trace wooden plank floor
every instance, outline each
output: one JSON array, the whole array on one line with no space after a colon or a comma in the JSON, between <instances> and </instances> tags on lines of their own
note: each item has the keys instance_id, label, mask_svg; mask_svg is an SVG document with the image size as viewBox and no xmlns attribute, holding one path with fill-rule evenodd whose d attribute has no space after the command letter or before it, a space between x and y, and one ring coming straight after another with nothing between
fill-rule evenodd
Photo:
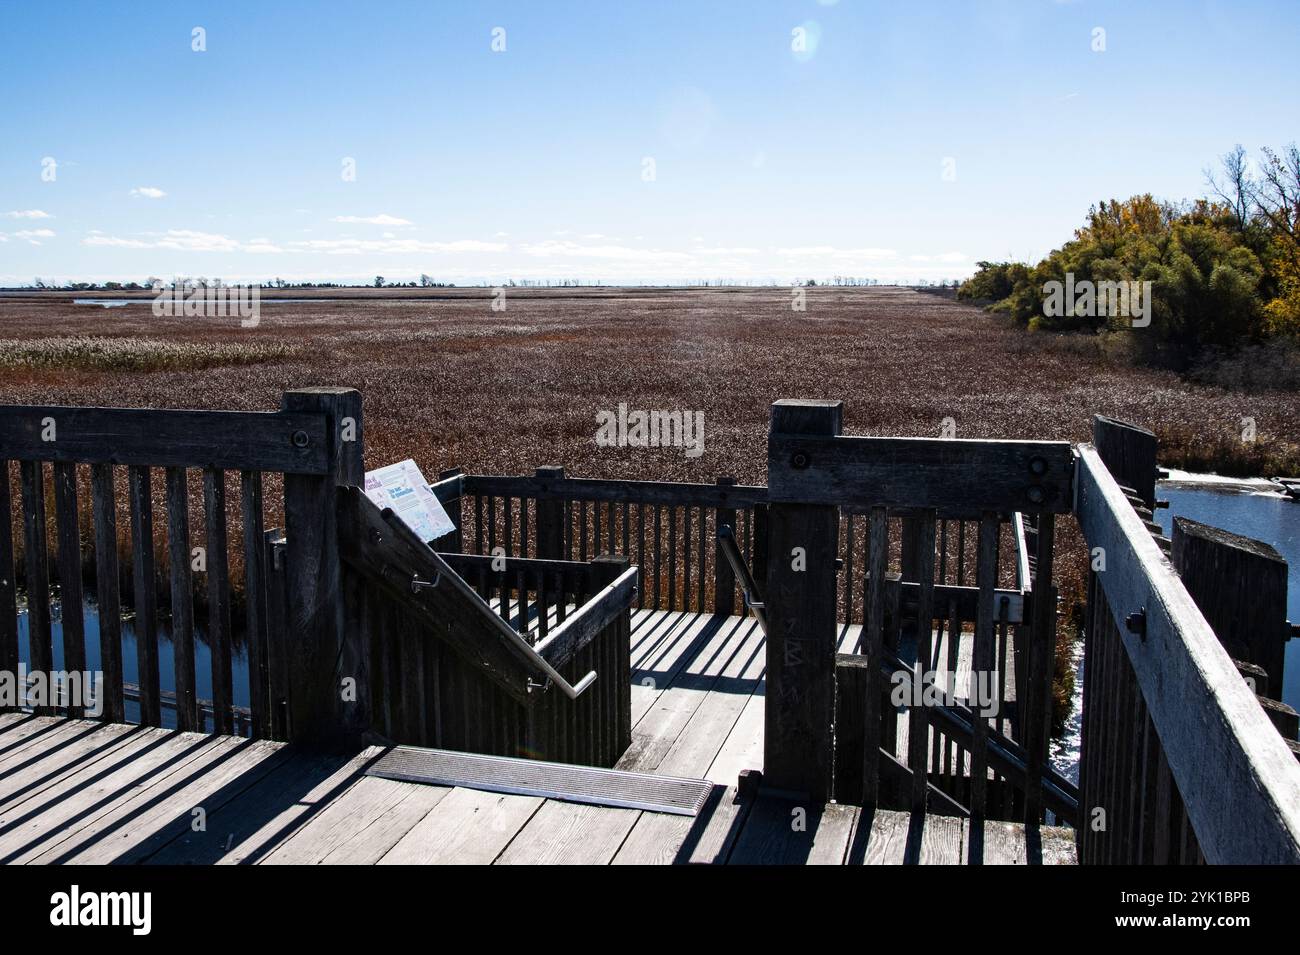
<instances>
[{"instance_id":1,"label":"wooden plank floor","mask_svg":"<svg viewBox=\"0 0 1300 955\"><path fill-rule=\"evenodd\" d=\"M856 807L831 805L814 811L772 798L738 800L735 787L740 770L762 766L764 640L753 620L643 611L633 619L633 741L619 768L708 779L716 784L704 810L695 818L365 777L364 768L383 751L373 747L351 756L299 752L283 744L20 714L0 714L0 863L318 863L395 864L884 863L1074 863L1072 832L1046 828L1027 834L1023 825L990 822L977 829L960 819L881 811L869 816Z\"/></svg>"}]
</instances>

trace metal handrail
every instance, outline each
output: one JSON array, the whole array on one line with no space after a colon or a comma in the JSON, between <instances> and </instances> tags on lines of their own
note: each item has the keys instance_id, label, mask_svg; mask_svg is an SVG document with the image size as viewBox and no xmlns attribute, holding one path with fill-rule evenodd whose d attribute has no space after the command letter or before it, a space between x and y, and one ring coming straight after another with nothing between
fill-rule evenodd
<instances>
[{"instance_id":1,"label":"metal handrail","mask_svg":"<svg viewBox=\"0 0 1300 955\"><path fill-rule=\"evenodd\" d=\"M719 550L728 561L739 584L746 607L752 610L765 635L768 631L764 605L753 577L743 559L735 542L733 530L730 525L724 524L717 529L717 545Z\"/></svg>"},{"instance_id":2,"label":"metal handrail","mask_svg":"<svg viewBox=\"0 0 1300 955\"><path fill-rule=\"evenodd\" d=\"M590 671L575 684L571 684L512 627L496 614L484 599L446 563L443 558L407 526L403 520L390 508L383 508L381 517L395 533L406 536L409 542L418 542L435 566L435 572L433 581L423 581L412 573L410 581L413 593L417 596L425 588L440 586L444 580L455 590L478 608L488 623L501 636L550 682L555 684L569 699L576 699L593 684L597 677L596 671ZM528 688L530 692L535 685L530 682Z\"/></svg>"}]
</instances>

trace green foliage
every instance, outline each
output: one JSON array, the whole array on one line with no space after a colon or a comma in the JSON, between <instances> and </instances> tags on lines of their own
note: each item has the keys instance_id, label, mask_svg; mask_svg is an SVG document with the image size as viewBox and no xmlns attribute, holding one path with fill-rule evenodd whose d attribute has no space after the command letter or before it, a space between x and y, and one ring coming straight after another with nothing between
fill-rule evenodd
<instances>
[{"instance_id":1,"label":"green foliage","mask_svg":"<svg viewBox=\"0 0 1300 955\"><path fill-rule=\"evenodd\" d=\"M1182 364L1278 336L1300 338L1300 260L1293 200L1300 191L1296 148L1280 158L1266 150L1268 177L1256 183L1246 175L1241 147L1223 159L1231 187L1221 186L1209 177L1220 197L1179 204L1160 201L1147 194L1103 202L1089 209L1086 222L1071 239L1034 266L1004 262L978 262L978 272L958 289L960 298L985 302L1033 330L1098 332L1132 328L1137 350L1149 357L1159 353L1175 356ZM1092 302L1060 292L1081 287L1102 288L1095 283L1150 283L1150 325L1134 324L1131 314L1093 306Z\"/></svg>"}]
</instances>

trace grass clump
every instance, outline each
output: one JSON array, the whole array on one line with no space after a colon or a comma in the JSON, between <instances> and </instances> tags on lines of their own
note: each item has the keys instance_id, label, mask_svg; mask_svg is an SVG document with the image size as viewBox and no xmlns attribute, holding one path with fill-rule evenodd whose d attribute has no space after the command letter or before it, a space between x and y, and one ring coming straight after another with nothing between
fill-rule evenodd
<instances>
[{"instance_id":1,"label":"grass clump","mask_svg":"<svg viewBox=\"0 0 1300 955\"><path fill-rule=\"evenodd\" d=\"M0 369L44 369L137 372L198 370L217 367L247 365L280 360L294 356L299 350L297 346L273 343L181 343L141 337L72 336L25 339L0 339Z\"/></svg>"}]
</instances>

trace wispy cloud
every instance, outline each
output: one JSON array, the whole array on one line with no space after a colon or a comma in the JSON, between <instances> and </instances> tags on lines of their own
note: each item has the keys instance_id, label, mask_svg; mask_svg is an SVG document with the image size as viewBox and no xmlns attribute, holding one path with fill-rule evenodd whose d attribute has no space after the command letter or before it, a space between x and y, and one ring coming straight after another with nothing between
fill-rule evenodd
<instances>
[{"instance_id":1,"label":"wispy cloud","mask_svg":"<svg viewBox=\"0 0 1300 955\"><path fill-rule=\"evenodd\" d=\"M163 233L143 233L147 238L129 238L106 235L91 235L83 239L82 243L88 246L142 249L165 249L186 251L211 252L250 251L246 244L228 236L191 230L169 230Z\"/></svg>"},{"instance_id":2,"label":"wispy cloud","mask_svg":"<svg viewBox=\"0 0 1300 955\"><path fill-rule=\"evenodd\" d=\"M391 226L408 226L414 224L409 220L385 214L370 216L335 216L331 221L343 223L365 224Z\"/></svg>"},{"instance_id":3,"label":"wispy cloud","mask_svg":"<svg viewBox=\"0 0 1300 955\"><path fill-rule=\"evenodd\" d=\"M168 194L161 189L154 187L146 186L131 188L130 195L138 198L159 199L164 197Z\"/></svg>"},{"instance_id":4,"label":"wispy cloud","mask_svg":"<svg viewBox=\"0 0 1300 955\"><path fill-rule=\"evenodd\" d=\"M43 210L35 209L29 210L17 210L4 213L4 217L14 219L48 219L54 217Z\"/></svg>"}]
</instances>

